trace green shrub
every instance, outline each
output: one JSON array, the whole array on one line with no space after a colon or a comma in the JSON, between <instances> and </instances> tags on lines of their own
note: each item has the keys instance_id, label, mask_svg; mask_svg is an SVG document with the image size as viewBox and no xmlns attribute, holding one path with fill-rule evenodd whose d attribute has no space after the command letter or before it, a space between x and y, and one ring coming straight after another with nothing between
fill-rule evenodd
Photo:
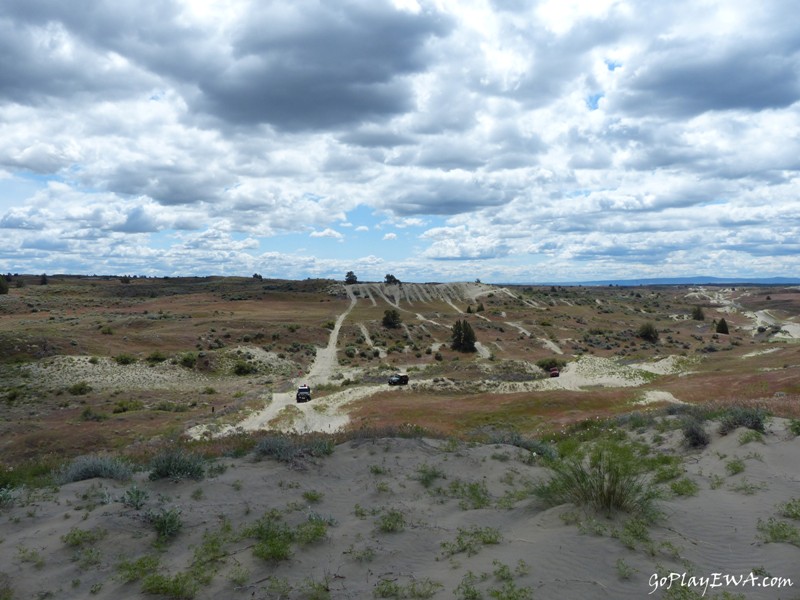
<instances>
[{"instance_id":1,"label":"green shrub","mask_svg":"<svg viewBox=\"0 0 800 600\"><path fill-rule=\"evenodd\" d=\"M159 595L174 599L189 600L193 599L197 593L200 584L190 572L185 572L169 577L162 574L154 573L145 576L142 581L142 591L148 594Z\"/></svg>"},{"instance_id":2,"label":"green shrub","mask_svg":"<svg viewBox=\"0 0 800 600\"><path fill-rule=\"evenodd\" d=\"M333 439L325 436L311 436L294 438L286 435L270 434L260 440L253 450L257 458L270 457L283 462L291 462L303 457L319 457L331 455L335 447Z\"/></svg>"},{"instance_id":3,"label":"green shrub","mask_svg":"<svg viewBox=\"0 0 800 600\"><path fill-rule=\"evenodd\" d=\"M698 484L692 480L686 477L681 478L681 479L674 481L670 484L670 488L675 495L680 496L693 496L697 495L699 488Z\"/></svg>"},{"instance_id":4,"label":"green shrub","mask_svg":"<svg viewBox=\"0 0 800 600\"><path fill-rule=\"evenodd\" d=\"M550 372L549 371L554 368L558 368L560 370L567 366L567 362L566 361L553 357L549 357L542 359L538 360L535 364L541 369L546 372Z\"/></svg>"},{"instance_id":5,"label":"green shrub","mask_svg":"<svg viewBox=\"0 0 800 600\"><path fill-rule=\"evenodd\" d=\"M258 368L255 364L242 360L240 360L235 363L233 370L234 374L242 376L247 375L254 374L258 372Z\"/></svg>"},{"instance_id":6,"label":"green shrub","mask_svg":"<svg viewBox=\"0 0 800 600\"><path fill-rule=\"evenodd\" d=\"M0 509L4 508L8 508L14 505L16 497L13 486L0 486Z\"/></svg>"},{"instance_id":7,"label":"green shrub","mask_svg":"<svg viewBox=\"0 0 800 600\"><path fill-rule=\"evenodd\" d=\"M62 466L53 476L58 485L96 478L114 479L120 481L126 481L130 479L133 471L131 465L122 459L107 455L85 455L76 458L66 465Z\"/></svg>"},{"instance_id":8,"label":"green shrub","mask_svg":"<svg viewBox=\"0 0 800 600\"><path fill-rule=\"evenodd\" d=\"M416 478L425 488L429 488L436 479L441 478L445 478L445 473L436 467L427 464L423 464L417 467L416 471L418 475Z\"/></svg>"},{"instance_id":9,"label":"green shrub","mask_svg":"<svg viewBox=\"0 0 800 600\"><path fill-rule=\"evenodd\" d=\"M390 509L379 516L377 522L377 527L379 531L386 533L395 533L403 531L405 529L406 523L405 517L403 513L396 509Z\"/></svg>"},{"instance_id":10,"label":"green shrub","mask_svg":"<svg viewBox=\"0 0 800 600\"><path fill-rule=\"evenodd\" d=\"M95 411L92 407L87 406L81 411L80 416L81 421L91 421L98 422L106 420L109 416L107 414Z\"/></svg>"},{"instance_id":11,"label":"green shrub","mask_svg":"<svg viewBox=\"0 0 800 600\"><path fill-rule=\"evenodd\" d=\"M81 381L74 384L68 388L68 392L72 395L83 395L87 394L92 391L93 388L85 381Z\"/></svg>"},{"instance_id":12,"label":"green shrub","mask_svg":"<svg viewBox=\"0 0 800 600\"><path fill-rule=\"evenodd\" d=\"M689 418L684 424L682 430L684 438L684 444L689 447L694 448L705 448L710 442L710 436L705 430L703 424L695 418Z\"/></svg>"},{"instance_id":13,"label":"green shrub","mask_svg":"<svg viewBox=\"0 0 800 600\"><path fill-rule=\"evenodd\" d=\"M129 365L135 363L137 360L135 356L128 354L121 354L114 357L115 362L120 365Z\"/></svg>"},{"instance_id":14,"label":"green shrub","mask_svg":"<svg viewBox=\"0 0 800 600\"><path fill-rule=\"evenodd\" d=\"M73 526L68 533L61 536L61 541L70 547L77 548L87 544L93 544L102 539L107 535L107 531L101 528L90 530L83 530Z\"/></svg>"},{"instance_id":15,"label":"green shrub","mask_svg":"<svg viewBox=\"0 0 800 600\"><path fill-rule=\"evenodd\" d=\"M177 536L183 526L180 509L174 508L162 508L157 512L148 512L147 519L156 531L159 543L163 543L172 539Z\"/></svg>"},{"instance_id":16,"label":"green shrub","mask_svg":"<svg viewBox=\"0 0 800 600\"><path fill-rule=\"evenodd\" d=\"M188 352L181 355L179 360L179 364L184 367L191 369L195 367L198 358L196 353L192 352Z\"/></svg>"},{"instance_id":17,"label":"green shrub","mask_svg":"<svg viewBox=\"0 0 800 600\"><path fill-rule=\"evenodd\" d=\"M780 542L787 543L800 547L800 530L794 525L788 522L779 520L771 516L766 522L759 518L757 522L757 528L763 540L769 543L776 543Z\"/></svg>"},{"instance_id":18,"label":"green shrub","mask_svg":"<svg viewBox=\"0 0 800 600\"><path fill-rule=\"evenodd\" d=\"M602 443L592 449L588 459L578 456L549 464L552 473L550 480L537 482L532 492L547 504L553 506L568 503L587 507L609 514L619 511L647 518L656 518L655 502L659 496L657 489L646 479L640 459L631 447L614 443Z\"/></svg>"},{"instance_id":19,"label":"green shrub","mask_svg":"<svg viewBox=\"0 0 800 600\"><path fill-rule=\"evenodd\" d=\"M482 546L499 544L502 540L502 535L498 529L489 527L484 527L475 526L466 529L458 528L458 533L456 539L452 542L442 542L441 546L444 556L451 556L462 552L469 556L473 556L478 553Z\"/></svg>"},{"instance_id":20,"label":"green shrub","mask_svg":"<svg viewBox=\"0 0 800 600\"><path fill-rule=\"evenodd\" d=\"M741 473L745 470L745 464L740 458L736 458L726 463L725 468L728 474L728 475L732 476Z\"/></svg>"},{"instance_id":21,"label":"green shrub","mask_svg":"<svg viewBox=\"0 0 800 600\"><path fill-rule=\"evenodd\" d=\"M201 480L204 476L204 459L200 456L186 451L182 449L170 449L161 452L152 459L149 466L150 470L149 479L152 480L165 479L165 478L177 480L186 478L196 480Z\"/></svg>"},{"instance_id":22,"label":"green shrub","mask_svg":"<svg viewBox=\"0 0 800 600\"><path fill-rule=\"evenodd\" d=\"M146 357L146 361L151 364L155 364L160 363L166 361L168 357L160 351L154 351Z\"/></svg>"},{"instance_id":23,"label":"green shrub","mask_svg":"<svg viewBox=\"0 0 800 600\"><path fill-rule=\"evenodd\" d=\"M158 569L160 560L157 556L147 555L134 560L123 560L117 567L120 579L126 583L131 583L139 580L152 573Z\"/></svg>"},{"instance_id":24,"label":"green shrub","mask_svg":"<svg viewBox=\"0 0 800 600\"><path fill-rule=\"evenodd\" d=\"M789 431L795 436L800 436L800 419L790 419L789 426Z\"/></svg>"},{"instance_id":25,"label":"green shrub","mask_svg":"<svg viewBox=\"0 0 800 600\"><path fill-rule=\"evenodd\" d=\"M135 484L124 492L120 500L124 506L138 510L144 506L149 497L149 493L145 490L138 488Z\"/></svg>"},{"instance_id":26,"label":"green shrub","mask_svg":"<svg viewBox=\"0 0 800 600\"><path fill-rule=\"evenodd\" d=\"M638 329L636 335L640 338L644 340L652 343L656 343L659 338L659 332L652 323L648 322L641 325Z\"/></svg>"},{"instance_id":27,"label":"green shrub","mask_svg":"<svg viewBox=\"0 0 800 600\"><path fill-rule=\"evenodd\" d=\"M723 414L720 419L719 434L726 435L737 428L741 427L745 427L761 433L765 433L765 422L768 416L767 411L760 408L738 407L732 407Z\"/></svg>"},{"instance_id":28,"label":"green shrub","mask_svg":"<svg viewBox=\"0 0 800 600\"><path fill-rule=\"evenodd\" d=\"M800 498L795 498L797 499L793 499L779 507L781 515L785 517L797 520L800 520Z\"/></svg>"}]
</instances>

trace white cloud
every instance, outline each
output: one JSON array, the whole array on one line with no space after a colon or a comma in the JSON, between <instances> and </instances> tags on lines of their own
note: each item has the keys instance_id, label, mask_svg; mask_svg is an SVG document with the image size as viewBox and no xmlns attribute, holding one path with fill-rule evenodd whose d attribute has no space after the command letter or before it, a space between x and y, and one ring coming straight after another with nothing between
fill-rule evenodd
<instances>
[{"instance_id":1,"label":"white cloud","mask_svg":"<svg viewBox=\"0 0 800 600\"><path fill-rule=\"evenodd\" d=\"M301 277L326 272L340 276L372 251L370 236L344 236L337 228L365 232L430 227L412 246L385 246L396 262L365 263L376 278L389 269L404 280L470 279L469 269L480 268L506 281L535 279L537 261L545 257L565 279L659 272L690 275L702 267L727 275L800 275L793 240L800 238L800 26L792 2L651 2L647 0L523 0L495 3L479 0L387 0L365 3L295 5L285 0L262 4L240 0L91 3L77 13L64 3L0 2L0 186L0 260L16 271L40 272L58 266L83 272L251 272L265 252L280 251L286 236L336 239L342 258L284 254L273 263Z\"/></svg>"},{"instance_id":2,"label":"white cloud","mask_svg":"<svg viewBox=\"0 0 800 600\"><path fill-rule=\"evenodd\" d=\"M310 233L310 237L319 238L331 238L339 240L343 239L344 237L341 233L329 228L327 228L321 231L314 231Z\"/></svg>"}]
</instances>

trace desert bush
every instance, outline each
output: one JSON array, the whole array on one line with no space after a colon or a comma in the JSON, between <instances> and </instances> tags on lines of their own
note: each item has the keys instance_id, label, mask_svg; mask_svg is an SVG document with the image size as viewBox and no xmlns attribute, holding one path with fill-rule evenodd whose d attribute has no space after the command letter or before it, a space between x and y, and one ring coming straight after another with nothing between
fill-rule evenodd
<instances>
[{"instance_id":1,"label":"desert bush","mask_svg":"<svg viewBox=\"0 0 800 600\"><path fill-rule=\"evenodd\" d=\"M165 478L177 480L186 478L196 480L201 480L204 476L204 460L201 456L186 451L182 449L168 449L157 454L151 461L149 466L150 470L149 479L152 480L165 479Z\"/></svg>"},{"instance_id":2,"label":"desert bush","mask_svg":"<svg viewBox=\"0 0 800 600\"><path fill-rule=\"evenodd\" d=\"M741 407L732 407L723 414L720 419L719 434L725 435L740 427L745 427L763 433L765 432L765 422L768 416L767 411L761 408Z\"/></svg>"},{"instance_id":3,"label":"desert bush","mask_svg":"<svg viewBox=\"0 0 800 600\"><path fill-rule=\"evenodd\" d=\"M134 560L124 560L117 565L117 569L119 573L119 578L126 583L131 583L142 579L157 570L160 562L158 556L150 555L146 555Z\"/></svg>"},{"instance_id":4,"label":"desert bush","mask_svg":"<svg viewBox=\"0 0 800 600\"><path fill-rule=\"evenodd\" d=\"M689 447L694 448L705 448L710 442L710 436L705 430L702 423L695 418L688 418L684 424L682 430L684 438L684 444Z\"/></svg>"},{"instance_id":5,"label":"desert bush","mask_svg":"<svg viewBox=\"0 0 800 600\"><path fill-rule=\"evenodd\" d=\"M126 481L132 477L133 469L129 463L117 457L106 455L84 455L76 458L66 465L62 466L54 475L55 482L60 485L95 478L102 478Z\"/></svg>"},{"instance_id":6,"label":"desert bush","mask_svg":"<svg viewBox=\"0 0 800 600\"><path fill-rule=\"evenodd\" d=\"M88 530L84 530L73 526L68 533L61 536L61 541L66 545L70 547L77 548L89 544L93 544L107 536L107 532L105 529L99 528Z\"/></svg>"},{"instance_id":7,"label":"desert bush","mask_svg":"<svg viewBox=\"0 0 800 600\"><path fill-rule=\"evenodd\" d=\"M191 572L182 572L171 577L157 573L152 573L145 576L142 581L142 591L148 594L159 595L175 599L193 599L197 593L199 587L199 583Z\"/></svg>"},{"instance_id":8,"label":"desert bush","mask_svg":"<svg viewBox=\"0 0 800 600\"><path fill-rule=\"evenodd\" d=\"M554 461L549 464L552 474L549 480L536 482L533 493L549 506L571 503L609 514L619 511L653 520L657 514L655 503L659 496L658 490L650 483L642 472L643 465L631 447L614 442L605 442L594 447L587 458L577 456L561 461Z\"/></svg>"},{"instance_id":9,"label":"desert bush","mask_svg":"<svg viewBox=\"0 0 800 600\"><path fill-rule=\"evenodd\" d=\"M640 338L644 340L652 343L656 343L659 338L659 332L652 323L648 322L641 325L638 329L636 335Z\"/></svg>"},{"instance_id":10,"label":"desert bush","mask_svg":"<svg viewBox=\"0 0 800 600\"><path fill-rule=\"evenodd\" d=\"M258 372L258 368L255 364L242 360L240 360L235 363L233 370L234 374L242 376L247 375L253 374Z\"/></svg>"},{"instance_id":11,"label":"desert bush","mask_svg":"<svg viewBox=\"0 0 800 600\"><path fill-rule=\"evenodd\" d=\"M14 505L16 495L15 495L13 487L9 486L0 486L0 509L4 508L8 508Z\"/></svg>"},{"instance_id":12,"label":"desert bush","mask_svg":"<svg viewBox=\"0 0 800 600\"><path fill-rule=\"evenodd\" d=\"M502 540L502 535L498 529L490 527L484 527L475 526L466 529L458 528L458 533L456 539L452 542L442 542L441 546L443 554L448 557L463 552L469 557L476 555L484 545L492 545L499 544Z\"/></svg>"},{"instance_id":13,"label":"desert bush","mask_svg":"<svg viewBox=\"0 0 800 600\"><path fill-rule=\"evenodd\" d=\"M162 543L166 542L177 536L183 526L180 509L176 508L166 508L162 507L158 512L149 512L146 516L148 521L154 528L157 534L157 542Z\"/></svg>"},{"instance_id":14,"label":"desert bush","mask_svg":"<svg viewBox=\"0 0 800 600\"><path fill-rule=\"evenodd\" d=\"M318 457L331 455L335 447L333 439L323 436L313 436L293 438L287 435L271 434L261 439L255 447L254 452L257 458L269 457L284 462L289 462L304 457Z\"/></svg>"},{"instance_id":15,"label":"desert bush","mask_svg":"<svg viewBox=\"0 0 800 600\"><path fill-rule=\"evenodd\" d=\"M729 334L729 328L726 321L723 317L716 325L715 330L717 334L725 334L725 335Z\"/></svg>"},{"instance_id":16,"label":"desert bush","mask_svg":"<svg viewBox=\"0 0 800 600\"><path fill-rule=\"evenodd\" d=\"M120 365L129 365L135 363L137 360L135 356L128 354L121 354L114 357L115 362Z\"/></svg>"},{"instance_id":17,"label":"desert bush","mask_svg":"<svg viewBox=\"0 0 800 600\"><path fill-rule=\"evenodd\" d=\"M181 355L179 360L179 364L183 367L191 369L195 367L198 358L196 353L192 352L188 352Z\"/></svg>"},{"instance_id":18,"label":"desert bush","mask_svg":"<svg viewBox=\"0 0 800 600\"><path fill-rule=\"evenodd\" d=\"M13 600L15 593L14 589L11 582L11 577L5 573L0 572L0 600Z\"/></svg>"},{"instance_id":19,"label":"desert bush","mask_svg":"<svg viewBox=\"0 0 800 600\"><path fill-rule=\"evenodd\" d=\"M85 381L80 381L70 386L67 390L71 395L83 395L87 394L92 391L93 388Z\"/></svg>"},{"instance_id":20,"label":"desert bush","mask_svg":"<svg viewBox=\"0 0 800 600\"><path fill-rule=\"evenodd\" d=\"M273 561L288 560L292 554L292 544L295 539L295 533L291 527L284 523L280 514L275 509L268 512L255 523L243 529L243 536L254 538L258 541L253 548L254 555L260 559Z\"/></svg>"},{"instance_id":21,"label":"desert bush","mask_svg":"<svg viewBox=\"0 0 800 600\"><path fill-rule=\"evenodd\" d=\"M766 521L758 519L757 523L757 528L760 534L761 539L768 543L785 542L800 547L800 531L796 526L791 523L771 517Z\"/></svg>"},{"instance_id":22,"label":"desert bush","mask_svg":"<svg viewBox=\"0 0 800 600\"><path fill-rule=\"evenodd\" d=\"M160 363L166 361L168 357L160 351L154 351L148 355L145 360L151 364L155 364Z\"/></svg>"},{"instance_id":23,"label":"desert bush","mask_svg":"<svg viewBox=\"0 0 800 600\"><path fill-rule=\"evenodd\" d=\"M800 419L790 419L789 425L788 427L790 432L795 436L800 436Z\"/></svg>"},{"instance_id":24,"label":"desert bush","mask_svg":"<svg viewBox=\"0 0 800 600\"><path fill-rule=\"evenodd\" d=\"M138 510L142 508L149 498L149 494L146 490L139 488L135 485L133 485L124 492L120 500L124 506Z\"/></svg>"},{"instance_id":25,"label":"desert bush","mask_svg":"<svg viewBox=\"0 0 800 600\"><path fill-rule=\"evenodd\" d=\"M785 517L797 520L800 520L800 498L795 498L786 503L779 506L780 514Z\"/></svg>"},{"instance_id":26,"label":"desert bush","mask_svg":"<svg viewBox=\"0 0 800 600\"><path fill-rule=\"evenodd\" d=\"M379 531L386 533L395 533L403 531L406 525L405 515L400 510L394 509L390 509L379 516L376 524Z\"/></svg>"},{"instance_id":27,"label":"desert bush","mask_svg":"<svg viewBox=\"0 0 800 600\"><path fill-rule=\"evenodd\" d=\"M87 406L81 411L80 418L83 421L92 421L99 422L104 420L108 418L107 414L95 411L92 407Z\"/></svg>"},{"instance_id":28,"label":"desert bush","mask_svg":"<svg viewBox=\"0 0 800 600\"><path fill-rule=\"evenodd\" d=\"M421 483L426 488L430 487L437 478L445 478L446 476L444 472L436 467L427 464L423 464L417 467L416 471L418 475L414 478Z\"/></svg>"},{"instance_id":29,"label":"desert bush","mask_svg":"<svg viewBox=\"0 0 800 600\"><path fill-rule=\"evenodd\" d=\"M116 402L112 410L112 412L116 414L139 410L142 410L144 407L143 401L137 400L123 399Z\"/></svg>"},{"instance_id":30,"label":"desert bush","mask_svg":"<svg viewBox=\"0 0 800 600\"><path fill-rule=\"evenodd\" d=\"M553 357L549 357L538 360L535 364L541 369L547 372L554 368L562 369L566 366L567 362L563 360Z\"/></svg>"}]
</instances>

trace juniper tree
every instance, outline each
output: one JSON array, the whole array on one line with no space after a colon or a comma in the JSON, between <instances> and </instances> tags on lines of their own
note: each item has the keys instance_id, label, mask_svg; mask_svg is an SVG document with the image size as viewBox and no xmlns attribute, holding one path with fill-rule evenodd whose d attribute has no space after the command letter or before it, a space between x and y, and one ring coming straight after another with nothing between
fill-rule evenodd
<instances>
[{"instance_id":1,"label":"juniper tree","mask_svg":"<svg viewBox=\"0 0 800 600\"><path fill-rule=\"evenodd\" d=\"M729 334L729 330L728 325L724 318L723 318L717 323L716 328L716 333L721 334Z\"/></svg>"}]
</instances>

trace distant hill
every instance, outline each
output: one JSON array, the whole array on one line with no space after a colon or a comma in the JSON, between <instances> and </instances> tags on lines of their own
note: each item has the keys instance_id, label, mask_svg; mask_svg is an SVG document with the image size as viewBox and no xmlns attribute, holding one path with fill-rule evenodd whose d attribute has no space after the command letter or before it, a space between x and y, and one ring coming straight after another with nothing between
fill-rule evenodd
<instances>
[{"instance_id":1,"label":"distant hill","mask_svg":"<svg viewBox=\"0 0 800 600\"><path fill-rule=\"evenodd\" d=\"M747 278L739 277L725 278L706 276L691 276L693 277L653 278L631 279L618 279L572 282L541 282L536 285L576 285L599 286L617 285L623 286L670 285L800 285L800 278L783 277L761 278Z\"/></svg>"}]
</instances>

